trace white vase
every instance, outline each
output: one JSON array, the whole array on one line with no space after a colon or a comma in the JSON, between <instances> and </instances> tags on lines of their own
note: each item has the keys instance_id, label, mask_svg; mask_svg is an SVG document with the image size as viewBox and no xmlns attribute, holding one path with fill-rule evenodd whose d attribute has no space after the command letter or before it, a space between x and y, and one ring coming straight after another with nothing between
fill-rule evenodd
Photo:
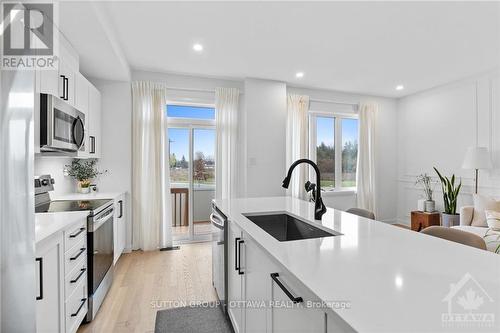
<instances>
[{"instance_id":1,"label":"white vase","mask_svg":"<svg viewBox=\"0 0 500 333\"><path fill-rule=\"evenodd\" d=\"M435 211L435 201L433 200L426 200L424 204L424 211L430 213Z\"/></svg>"}]
</instances>

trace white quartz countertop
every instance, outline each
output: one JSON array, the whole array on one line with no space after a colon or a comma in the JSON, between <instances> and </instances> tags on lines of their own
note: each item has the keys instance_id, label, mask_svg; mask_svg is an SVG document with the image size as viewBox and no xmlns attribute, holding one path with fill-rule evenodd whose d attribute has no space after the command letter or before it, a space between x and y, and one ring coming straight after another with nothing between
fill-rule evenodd
<instances>
[{"instance_id":1,"label":"white quartz countertop","mask_svg":"<svg viewBox=\"0 0 500 333\"><path fill-rule=\"evenodd\" d=\"M53 195L51 197L52 200L82 200L105 199L114 199L121 195L125 193L126 192L93 192L86 194L76 193L72 193Z\"/></svg>"},{"instance_id":2,"label":"white quartz countertop","mask_svg":"<svg viewBox=\"0 0 500 333\"><path fill-rule=\"evenodd\" d=\"M314 204L287 197L224 200L215 200L217 207L228 216L230 223L236 223L278 262L306 286L320 299L325 302L350 301L350 309L332 309L357 331L366 332L400 332L404 331L423 332L450 331L456 329L458 324L447 325L441 318L449 313L448 303L445 298L450 295L450 313L467 314L459 299L470 290L483 301L472 313L494 314L493 327L478 328L473 322L469 330L477 332L486 331L500 331L500 255L477 249L364 218L330 208L320 221L314 221ZM280 242L242 215L246 213L285 211L302 218L323 229L336 230L344 235L325 238Z\"/></svg>"},{"instance_id":3,"label":"white quartz countertop","mask_svg":"<svg viewBox=\"0 0 500 333\"><path fill-rule=\"evenodd\" d=\"M72 212L41 213L35 213L35 242L37 243L56 233L61 230L65 229L73 224L86 219L90 211L74 211Z\"/></svg>"}]
</instances>

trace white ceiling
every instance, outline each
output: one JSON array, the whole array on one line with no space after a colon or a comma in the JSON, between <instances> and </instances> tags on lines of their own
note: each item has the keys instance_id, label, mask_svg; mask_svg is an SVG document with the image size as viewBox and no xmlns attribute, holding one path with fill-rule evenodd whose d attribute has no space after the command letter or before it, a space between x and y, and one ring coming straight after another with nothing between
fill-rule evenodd
<instances>
[{"instance_id":1,"label":"white ceiling","mask_svg":"<svg viewBox=\"0 0 500 333\"><path fill-rule=\"evenodd\" d=\"M135 69L235 78L255 77L285 81L294 85L394 97L402 96L500 67L500 3L402 2L369 3L325 2L316 3L296 2L235 2L201 3L114 1L98 5L93 12L79 8L88 4L70 2L61 5L60 16L61 28L80 54L82 70L93 77L122 80L128 76L126 62ZM203 44L205 50L199 55L191 49L194 42ZM297 71L306 73L302 79L294 78ZM396 91L394 87L402 83L406 90Z\"/></svg>"}]
</instances>

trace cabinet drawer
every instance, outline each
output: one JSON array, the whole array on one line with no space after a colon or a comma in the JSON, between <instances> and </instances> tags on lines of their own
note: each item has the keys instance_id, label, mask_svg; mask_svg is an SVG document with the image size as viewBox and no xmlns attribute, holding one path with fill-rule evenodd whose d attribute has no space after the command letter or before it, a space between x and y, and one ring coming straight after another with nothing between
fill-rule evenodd
<instances>
[{"instance_id":1,"label":"cabinet drawer","mask_svg":"<svg viewBox=\"0 0 500 333\"><path fill-rule=\"evenodd\" d=\"M68 333L74 333L77 329L82 320L86 314L88 310L88 303L87 286L86 281L81 281L79 285L75 289L72 295L71 294L65 304L66 331Z\"/></svg>"},{"instance_id":2,"label":"cabinet drawer","mask_svg":"<svg viewBox=\"0 0 500 333\"><path fill-rule=\"evenodd\" d=\"M86 238L81 238L79 242L71 249L65 253L65 277L76 268L75 267L79 264L82 259L86 259L87 253L87 249Z\"/></svg>"},{"instance_id":3,"label":"cabinet drawer","mask_svg":"<svg viewBox=\"0 0 500 333\"><path fill-rule=\"evenodd\" d=\"M65 252L66 252L73 248L77 243L81 242L82 238L86 238L86 221L81 221L83 222L79 223L68 229L64 232L64 242Z\"/></svg>"},{"instance_id":4,"label":"cabinet drawer","mask_svg":"<svg viewBox=\"0 0 500 333\"><path fill-rule=\"evenodd\" d=\"M67 300L71 294L74 292L77 287L83 280L85 284L87 280L87 260L86 256L80 260L76 266L65 278L65 296Z\"/></svg>"}]
</instances>

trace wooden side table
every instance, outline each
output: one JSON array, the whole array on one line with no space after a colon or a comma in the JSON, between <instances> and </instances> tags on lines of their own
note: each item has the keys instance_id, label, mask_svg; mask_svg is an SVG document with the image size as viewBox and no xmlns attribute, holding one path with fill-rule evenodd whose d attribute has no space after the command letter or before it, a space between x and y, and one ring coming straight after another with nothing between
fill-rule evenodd
<instances>
[{"instance_id":1,"label":"wooden side table","mask_svg":"<svg viewBox=\"0 0 500 333\"><path fill-rule=\"evenodd\" d=\"M420 211L412 211L411 214L411 230L417 231L418 232L427 227L435 225L438 226L440 225L440 213L438 212L429 213Z\"/></svg>"}]
</instances>

